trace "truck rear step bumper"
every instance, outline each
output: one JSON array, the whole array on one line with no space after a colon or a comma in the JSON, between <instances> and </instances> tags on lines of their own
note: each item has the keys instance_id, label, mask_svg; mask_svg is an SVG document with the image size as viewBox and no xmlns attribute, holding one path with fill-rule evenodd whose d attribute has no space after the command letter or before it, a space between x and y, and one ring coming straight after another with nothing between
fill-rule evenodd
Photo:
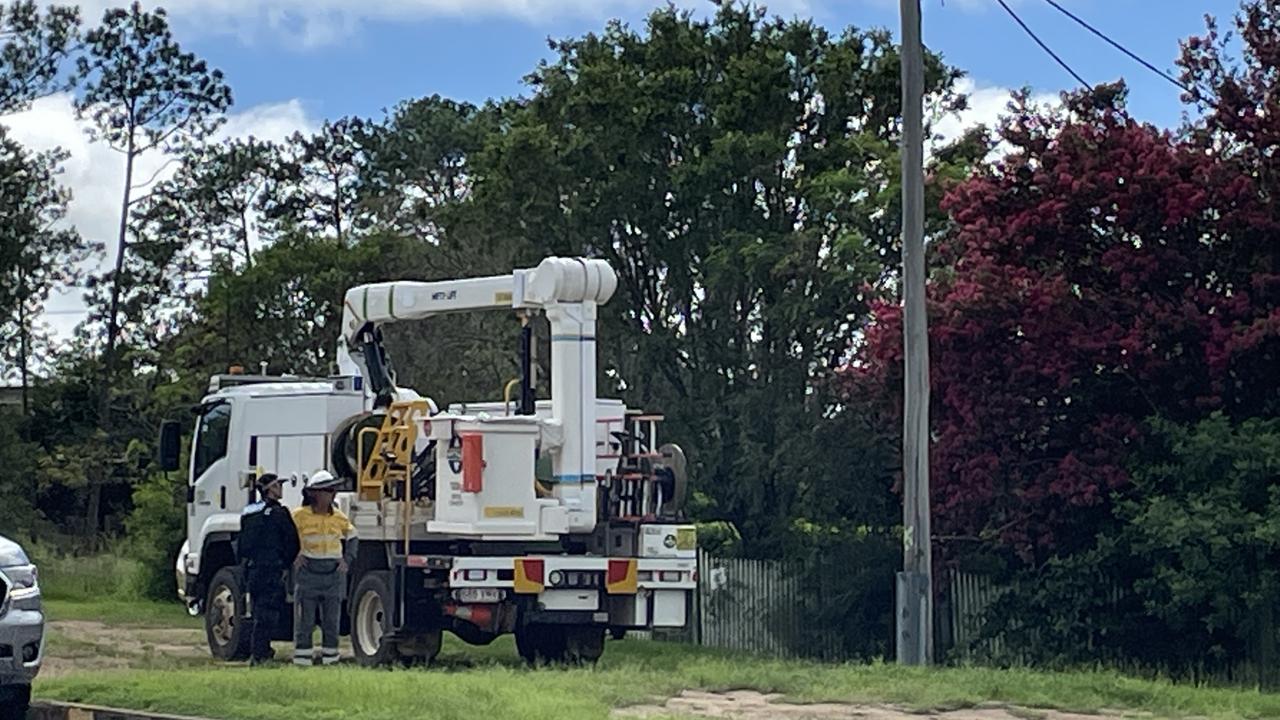
<instances>
[{"instance_id":1,"label":"truck rear step bumper","mask_svg":"<svg viewBox=\"0 0 1280 720\"><path fill-rule=\"evenodd\" d=\"M537 596L539 622L604 624L626 628L680 627L686 624L689 601L697 584L697 559L615 558L589 556L531 555L519 557L452 557L448 564L448 589L455 590L490 588L518 595ZM410 556L405 563L411 567L440 567L437 559L427 556Z\"/></svg>"}]
</instances>

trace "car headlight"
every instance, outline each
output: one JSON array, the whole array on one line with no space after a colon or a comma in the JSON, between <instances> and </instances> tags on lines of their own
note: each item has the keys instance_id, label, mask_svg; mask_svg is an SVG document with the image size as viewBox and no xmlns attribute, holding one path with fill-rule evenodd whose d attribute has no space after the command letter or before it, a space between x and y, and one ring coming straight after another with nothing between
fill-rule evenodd
<instances>
[{"instance_id":1,"label":"car headlight","mask_svg":"<svg viewBox=\"0 0 1280 720\"><path fill-rule=\"evenodd\" d=\"M7 567L0 570L8 579L11 586L11 598L19 599L37 594L39 590L38 583L38 569L33 565Z\"/></svg>"}]
</instances>

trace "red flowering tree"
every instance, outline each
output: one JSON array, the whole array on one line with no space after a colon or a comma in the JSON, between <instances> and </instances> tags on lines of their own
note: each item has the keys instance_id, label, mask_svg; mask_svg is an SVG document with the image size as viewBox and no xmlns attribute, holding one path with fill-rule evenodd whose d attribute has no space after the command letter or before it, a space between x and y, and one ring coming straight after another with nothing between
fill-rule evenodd
<instances>
[{"instance_id":1,"label":"red flowering tree","mask_svg":"<svg viewBox=\"0 0 1280 720\"><path fill-rule=\"evenodd\" d=\"M1280 99L1273 70L1280 55L1276 3L1270 0L1246 8L1246 23L1263 29L1242 35L1248 48L1244 70L1228 66L1216 35L1186 43L1184 64L1210 114L1178 135L1138 123L1125 112L1123 85L1065 97L1062 108L1035 108L1018 99L996 134L1010 152L951 191L943 202L953 221L951 232L933 240L930 300L933 523L945 553L953 557L971 541L996 540L1030 563L1091 543L1115 493L1129 483L1127 463L1147 417L1189 422L1221 409L1234 418L1280 412L1280 225L1274 199L1280 186L1275 147L1280 144ZM895 300L878 303L857 363L847 372L848 392L896 406L901 394L901 322Z\"/></svg>"}]
</instances>

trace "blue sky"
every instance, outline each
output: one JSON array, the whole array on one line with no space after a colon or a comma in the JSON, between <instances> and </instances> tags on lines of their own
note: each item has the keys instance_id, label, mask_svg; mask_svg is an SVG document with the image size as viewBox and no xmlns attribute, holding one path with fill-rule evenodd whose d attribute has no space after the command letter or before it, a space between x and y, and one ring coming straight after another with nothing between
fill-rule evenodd
<instances>
[{"instance_id":1,"label":"blue sky","mask_svg":"<svg viewBox=\"0 0 1280 720\"><path fill-rule=\"evenodd\" d=\"M520 78L548 54L545 38L573 36L601 28L608 17L621 17L635 25L642 24L646 10L659 4L646 2L490 2L474 0L468 9L454 9L449 1L403 0L365 11L293 10L287 1L283 18L246 32L252 15L233 16L222 30L200 31L208 10L195 20L180 7L172 11L183 40L229 74L240 107L298 99L312 116L370 115L401 99L435 93L472 102L524 92ZM923 0L925 43L970 74L977 87L1011 88L1026 85L1050 94L1071 86L1074 81L1032 42L992 0ZM1132 104L1137 116L1162 125L1177 124L1181 110L1176 89L1110 48L1039 0L1012 0L1012 6L1032 28L1091 83L1125 77L1133 87ZM1228 18L1238 6L1233 0L1064 0L1064 4L1161 68L1172 68L1180 39L1203 30L1205 12ZM785 15L804 13L834 31L849 25L897 28L897 3L892 0L789 0L772 4ZM687 0L679 4L697 9L711 4ZM366 0L366 6L384 5L377 0ZM345 4L333 0L320 8Z\"/></svg>"},{"instance_id":2,"label":"blue sky","mask_svg":"<svg viewBox=\"0 0 1280 720\"><path fill-rule=\"evenodd\" d=\"M312 131L324 120L351 114L376 117L399 101L435 93L472 102L524 93L522 77L549 55L546 37L564 38L602 29L609 18L619 17L639 27L656 0L166 0L178 40L226 72L237 102L221 135L279 140L296 131ZM1075 82L1015 25L994 0L922 0L925 43L970 75L963 88L971 94L971 111L938 127L949 136L975 122L993 123L1007 102L1009 89L1029 86L1041 99L1051 99ZM86 237L103 243L112 258L124 164L119 154L88 140L66 94L39 100L29 111L0 118L16 138L35 149L63 148L70 153L62 179L74 195L66 219ZM1131 107L1138 118L1164 126L1178 125L1183 111L1176 88L1127 59L1050 8L1044 0L1007 0L1031 27L1091 83L1127 78L1131 88ZM1237 10L1236 0L1059 0L1160 68L1172 69L1180 39L1203 31L1206 11L1226 21ZM770 0L769 9L785 16L803 15L837 32L850 25L898 28L898 0ZM80 291L73 289L49 298L45 318L57 336L65 338L85 315ZM138 177L172 173L168 158L156 152L139 160ZM87 0L83 13L92 20L119 0ZM706 12L712 7L708 0L676 0L679 6Z\"/></svg>"}]
</instances>

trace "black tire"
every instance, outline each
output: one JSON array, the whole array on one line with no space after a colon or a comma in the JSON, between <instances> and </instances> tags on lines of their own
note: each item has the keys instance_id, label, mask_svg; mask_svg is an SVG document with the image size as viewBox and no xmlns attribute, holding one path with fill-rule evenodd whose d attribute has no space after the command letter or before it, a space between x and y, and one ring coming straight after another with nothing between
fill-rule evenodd
<instances>
[{"instance_id":1,"label":"black tire","mask_svg":"<svg viewBox=\"0 0 1280 720\"><path fill-rule=\"evenodd\" d=\"M555 662L561 653L557 652L553 628L544 624L530 623L518 628L515 633L517 650L521 658L530 665L534 665L545 662Z\"/></svg>"},{"instance_id":2,"label":"black tire","mask_svg":"<svg viewBox=\"0 0 1280 720\"><path fill-rule=\"evenodd\" d=\"M397 644L398 659L401 665L405 667L420 665L430 665L441 651L443 636L442 630L437 629L419 633L406 641Z\"/></svg>"},{"instance_id":3,"label":"black tire","mask_svg":"<svg viewBox=\"0 0 1280 720\"><path fill-rule=\"evenodd\" d=\"M533 665L552 664L585 665L595 663L603 653L605 630L603 626L546 624L533 623L516 630L517 649L522 659Z\"/></svg>"},{"instance_id":4,"label":"black tire","mask_svg":"<svg viewBox=\"0 0 1280 720\"><path fill-rule=\"evenodd\" d=\"M205 625L207 642L213 657L226 661L240 661L249 657L251 648L251 627L246 616L246 602L242 577L234 568L224 567L216 573L210 583L205 605Z\"/></svg>"},{"instance_id":5,"label":"black tire","mask_svg":"<svg viewBox=\"0 0 1280 720\"><path fill-rule=\"evenodd\" d=\"M359 474L358 458L372 451L373 440L369 437L360 438L360 430L369 427L376 428L381 427L385 414L365 412L348 418L340 423L332 436L330 451L331 464L335 476L355 480ZM364 453L360 452L360 444L364 445Z\"/></svg>"},{"instance_id":6,"label":"black tire","mask_svg":"<svg viewBox=\"0 0 1280 720\"><path fill-rule=\"evenodd\" d=\"M627 634L627 628L611 628L609 631L610 636L613 640L618 641L624 640Z\"/></svg>"},{"instance_id":7,"label":"black tire","mask_svg":"<svg viewBox=\"0 0 1280 720\"><path fill-rule=\"evenodd\" d=\"M572 665L582 665L595 664L603 654L605 643L605 627L593 625L576 625L563 628L562 641L563 648L561 660Z\"/></svg>"},{"instance_id":8,"label":"black tire","mask_svg":"<svg viewBox=\"0 0 1280 720\"><path fill-rule=\"evenodd\" d=\"M385 571L370 571L362 576L356 585L349 604L350 614L351 640L355 658L358 664L369 667L386 666L400 661L400 652L395 643L385 640L394 629L392 625L392 613L395 603L391 588L390 572Z\"/></svg>"},{"instance_id":9,"label":"black tire","mask_svg":"<svg viewBox=\"0 0 1280 720\"><path fill-rule=\"evenodd\" d=\"M24 720L28 712L31 698L31 686L14 685L0 689L0 720Z\"/></svg>"}]
</instances>

